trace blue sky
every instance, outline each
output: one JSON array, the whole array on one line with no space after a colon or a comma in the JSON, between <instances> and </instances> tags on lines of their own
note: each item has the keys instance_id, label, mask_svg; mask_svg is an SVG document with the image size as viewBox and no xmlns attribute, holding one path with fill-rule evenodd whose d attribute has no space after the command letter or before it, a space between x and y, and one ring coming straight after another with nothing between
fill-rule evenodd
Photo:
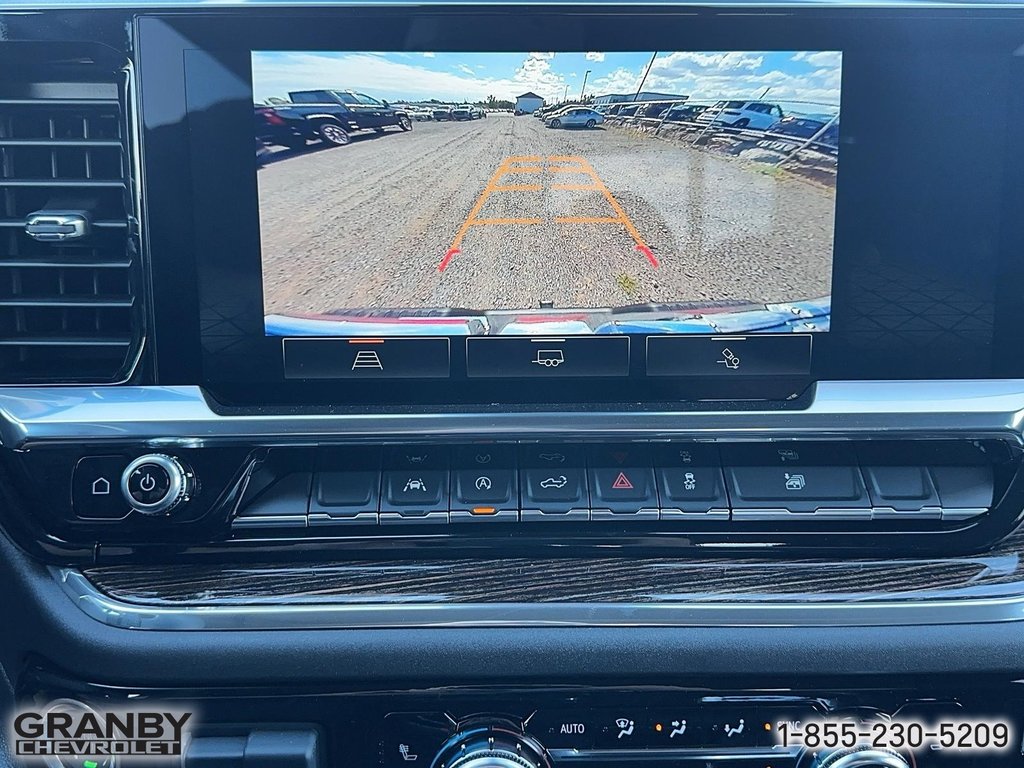
<instances>
[{"instance_id":1,"label":"blue sky","mask_svg":"<svg viewBox=\"0 0 1024 768\"><path fill-rule=\"evenodd\" d=\"M438 99L451 102L483 100L489 95L510 100L529 90L553 101L579 96L588 69L586 94L635 93L653 52L622 53L618 52L565 53L561 52L479 53L407 52L402 53L318 52L253 52L254 98L258 101L286 95L286 91L319 87L351 89L393 101ZM841 54L837 52L658 52L643 90L687 95L694 99L757 98L768 88L768 98L777 102L804 101L839 106Z\"/></svg>"}]
</instances>

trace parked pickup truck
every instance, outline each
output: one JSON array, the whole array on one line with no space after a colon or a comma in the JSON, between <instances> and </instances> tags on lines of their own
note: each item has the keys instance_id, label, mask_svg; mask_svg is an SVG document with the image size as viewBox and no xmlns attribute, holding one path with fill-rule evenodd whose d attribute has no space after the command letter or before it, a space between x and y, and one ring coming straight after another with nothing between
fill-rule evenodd
<instances>
[{"instance_id":1,"label":"parked pickup truck","mask_svg":"<svg viewBox=\"0 0 1024 768\"><path fill-rule=\"evenodd\" d=\"M371 130L382 133L389 127L396 127L403 131L412 130L412 117L405 111L391 107L387 102L350 90L319 89L289 92L289 109L304 116L313 126L314 130L324 142L337 145L347 145L353 132Z\"/></svg>"}]
</instances>

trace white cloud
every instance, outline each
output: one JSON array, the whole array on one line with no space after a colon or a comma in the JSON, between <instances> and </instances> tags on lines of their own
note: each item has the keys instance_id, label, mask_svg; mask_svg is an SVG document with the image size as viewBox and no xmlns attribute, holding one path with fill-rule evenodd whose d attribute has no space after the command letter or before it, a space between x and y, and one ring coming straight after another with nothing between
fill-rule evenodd
<instances>
[{"instance_id":1,"label":"white cloud","mask_svg":"<svg viewBox=\"0 0 1024 768\"><path fill-rule=\"evenodd\" d=\"M678 93L696 101L726 98L759 98L767 91L764 99L781 103L785 110L787 101L819 102L825 105L839 105L840 95L841 54L837 52L803 52L792 55L791 60L804 62L818 68L808 73L785 72L777 69L764 70L764 55L750 52L677 52L656 58L643 90ZM622 77L616 84L620 91L629 79Z\"/></svg>"},{"instance_id":2,"label":"white cloud","mask_svg":"<svg viewBox=\"0 0 1024 768\"><path fill-rule=\"evenodd\" d=\"M528 54L529 58L538 59L544 59L549 60L555 58L555 52L531 52Z\"/></svg>"},{"instance_id":3,"label":"white cloud","mask_svg":"<svg viewBox=\"0 0 1024 768\"><path fill-rule=\"evenodd\" d=\"M398 61L362 53L317 53L295 52L286 54L256 55L253 61L254 96L257 101L263 101L270 97L285 97L289 91L313 88L349 88L391 100L439 99L454 102L483 100L491 94L500 99L513 100L522 93L532 91L550 100L560 100L565 90L566 79L551 70L551 53L530 53L508 78L486 77L464 65L456 71L437 71L403 61Z\"/></svg>"},{"instance_id":4,"label":"white cloud","mask_svg":"<svg viewBox=\"0 0 1024 768\"><path fill-rule=\"evenodd\" d=\"M805 61L811 65L817 67L829 67L827 68L839 67L841 63L841 52L835 51L821 51L819 52L799 52L792 57L792 61Z\"/></svg>"},{"instance_id":5,"label":"white cloud","mask_svg":"<svg viewBox=\"0 0 1024 768\"><path fill-rule=\"evenodd\" d=\"M598 95L606 93L634 93L642 80L643 68L638 71L632 70L621 66L604 76L593 79L588 87L591 93Z\"/></svg>"},{"instance_id":6,"label":"white cloud","mask_svg":"<svg viewBox=\"0 0 1024 768\"><path fill-rule=\"evenodd\" d=\"M393 101L436 99L454 102L483 100L489 96L510 100L530 90L550 101L560 101L569 82L569 92L579 94L579 77L554 71L551 52L528 53L507 77L495 78L469 68L475 61L442 72L426 68L437 65L357 53L318 53L296 52L284 54L256 54L253 65L255 98L259 101L294 90L323 87L350 88ZM779 102L787 110L786 101L811 101L834 105L839 103L841 56L838 52L815 52L790 55L807 65L807 73L800 64L765 70L765 55L747 52L683 52L658 56L642 89L686 95L695 101L731 98L757 99L768 89L767 100ZM646 66L641 64L591 75L587 85L587 94L632 94L639 88ZM829 110L805 109L807 113Z\"/></svg>"},{"instance_id":7,"label":"white cloud","mask_svg":"<svg viewBox=\"0 0 1024 768\"><path fill-rule=\"evenodd\" d=\"M423 52L423 57L428 58L434 58L436 54L433 52Z\"/></svg>"},{"instance_id":8,"label":"white cloud","mask_svg":"<svg viewBox=\"0 0 1024 768\"><path fill-rule=\"evenodd\" d=\"M585 59L588 61L597 62L599 63L604 61L606 54L603 52L585 52Z\"/></svg>"},{"instance_id":9,"label":"white cloud","mask_svg":"<svg viewBox=\"0 0 1024 768\"><path fill-rule=\"evenodd\" d=\"M754 71L761 67L764 61L763 56L745 52L679 52L657 57L652 67L652 74L658 72L669 77L674 73L682 73L692 71L695 67L700 70L709 70L728 71L743 70Z\"/></svg>"}]
</instances>

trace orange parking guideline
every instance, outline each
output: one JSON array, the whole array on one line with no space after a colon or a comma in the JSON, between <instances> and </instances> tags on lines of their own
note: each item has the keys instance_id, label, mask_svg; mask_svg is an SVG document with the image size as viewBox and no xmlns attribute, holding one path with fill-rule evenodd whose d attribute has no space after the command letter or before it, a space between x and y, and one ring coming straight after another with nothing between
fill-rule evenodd
<instances>
[{"instance_id":1,"label":"orange parking guideline","mask_svg":"<svg viewBox=\"0 0 1024 768\"><path fill-rule=\"evenodd\" d=\"M636 249L642 253L648 260L652 267L656 268L660 265L657 259L636 228L624 210L611 192L586 160L581 157L578 158L580 165L584 168L583 172L588 174L594 181L595 185L599 186L600 190L619 218L626 229L634 240Z\"/></svg>"},{"instance_id":2,"label":"orange parking guideline","mask_svg":"<svg viewBox=\"0 0 1024 768\"><path fill-rule=\"evenodd\" d=\"M544 223L544 220L540 218L495 218L479 219L474 220L474 225L496 225L521 224L525 225L540 224Z\"/></svg>"},{"instance_id":3,"label":"orange parking guideline","mask_svg":"<svg viewBox=\"0 0 1024 768\"><path fill-rule=\"evenodd\" d=\"M620 223L619 217L603 217L581 216L575 217L556 217L556 223L571 224L597 224Z\"/></svg>"},{"instance_id":4,"label":"orange parking guideline","mask_svg":"<svg viewBox=\"0 0 1024 768\"><path fill-rule=\"evenodd\" d=\"M466 218L438 266L438 272L444 272L455 255L459 253L461 244L471 227L493 225L534 225L544 223L544 219L531 217L478 218L489 197L496 192L540 192L544 187L540 184L500 184L505 175L521 173L581 173L590 177L593 184L552 184L551 189L574 191L599 191L616 214L612 217L588 216L555 217L555 222L565 224L621 224L634 241L636 249L645 255L652 267L657 268L660 264L622 207L587 160L581 156L550 156L546 157L522 155L505 158L488 181Z\"/></svg>"}]
</instances>

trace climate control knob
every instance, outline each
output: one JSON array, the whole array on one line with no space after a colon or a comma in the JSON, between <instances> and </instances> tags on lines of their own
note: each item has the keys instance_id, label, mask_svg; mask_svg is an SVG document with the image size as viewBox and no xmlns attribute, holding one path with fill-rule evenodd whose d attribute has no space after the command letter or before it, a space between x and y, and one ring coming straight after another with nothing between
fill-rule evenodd
<instances>
[{"instance_id":1,"label":"climate control knob","mask_svg":"<svg viewBox=\"0 0 1024 768\"><path fill-rule=\"evenodd\" d=\"M910 768L908 761L897 753L887 750L875 749L867 747L844 749L818 754L812 764L813 768Z\"/></svg>"},{"instance_id":2,"label":"climate control knob","mask_svg":"<svg viewBox=\"0 0 1024 768\"><path fill-rule=\"evenodd\" d=\"M167 514L180 504L189 500L195 489L195 477L192 471L176 458L162 454L149 454L136 459L127 466L121 477L121 491L128 503L134 510L147 515L158 515Z\"/></svg>"},{"instance_id":3,"label":"climate control knob","mask_svg":"<svg viewBox=\"0 0 1024 768\"><path fill-rule=\"evenodd\" d=\"M470 722L461 725L459 732L448 741L436 757L431 768L551 768L544 748L536 740L525 734L511 722L492 721L488 722Z\"/></svg>"}]
</instances>

